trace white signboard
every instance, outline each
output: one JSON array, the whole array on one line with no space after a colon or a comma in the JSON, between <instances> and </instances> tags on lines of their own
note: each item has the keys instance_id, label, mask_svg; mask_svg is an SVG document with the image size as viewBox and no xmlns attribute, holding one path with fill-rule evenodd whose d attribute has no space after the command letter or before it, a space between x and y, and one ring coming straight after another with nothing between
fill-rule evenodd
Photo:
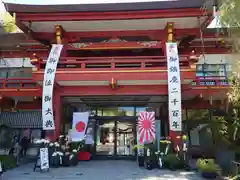
<instances>
[{"instance_id":1,"label":"white signboard","mask_svg":"<svg viewBox=\"0 0 240 180\"><path fill-rule=\"evenodd\" d=\"M0 162L0 173L3 171L1 161Z\"/></svg>"},{"instance_id":2,"label":"white signboard","mask_svg":"<svg viewBox=\"0 0 240 180\"><path fill-rule=\"evenodd\" d=\"M46 64L44 76L43 86L42 105L42 112L43 126L43 130L54 130L55 128L53 112L53 99L52 101L53 96L53 92L55 76L57 66L59 59L63 46L64 45L57 44L53 44L48 58Z\"/></svg>"},{"instance_id":3,"label":"white signboard","mask_svg":"<svg viewBox=\"0 0 240 180\"><path fill-rule=\"evenodd\" d=\"M181 98L181 84L180 71L179 58L177 46L177 43L166 43L167 58L168 76L168 86L169 106L169 126L171 131L181 131L182 129L182 117Z\"/></svg>"},{"instance_id":4,"label":"white signboard","mask_svg":"<svg viewBox=\"0 0 240 180\"><path fill-rule=\"evenodd\" d=\"M41 170L44 170L49 169L49 159L48 148L40 148L40 166Z\"/></svg>"},{"instance_id":5,"label":"white signboard","mask_svg":"<svg viewBox=\"0 0 240 180\"><path fill-rule=\"evenodd\" d=\"M74 142L78 142L84 139L85 139L86 129L88 124L89 116L89 112L74 112L73 115L72 128L71 137L71 141Z\"/></svg>"}]
</instances>

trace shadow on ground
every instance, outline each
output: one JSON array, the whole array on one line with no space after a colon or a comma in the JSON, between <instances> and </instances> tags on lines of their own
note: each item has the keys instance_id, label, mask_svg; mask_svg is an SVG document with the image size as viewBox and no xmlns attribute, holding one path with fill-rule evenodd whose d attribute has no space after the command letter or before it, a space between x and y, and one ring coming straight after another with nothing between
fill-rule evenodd
<instances>
[{"instance_id":1,"label":"shadow on ground","mask_svg":"<svg viewBox=\"0 0 240 180\"><path fill-rule=\"evenodd\" d=\"M10 171L4 173L3 180L75 180L79 179L84 180L202 180L193 172L173 171L154 169L156 170L148 170L138 167L136 162L131 161L110 160L106 161L98 161L80 162L78 166L74 167L51 168L49 172L33 172L33 164L22 165L22 166Z\"/></svg>"}]
</instances>

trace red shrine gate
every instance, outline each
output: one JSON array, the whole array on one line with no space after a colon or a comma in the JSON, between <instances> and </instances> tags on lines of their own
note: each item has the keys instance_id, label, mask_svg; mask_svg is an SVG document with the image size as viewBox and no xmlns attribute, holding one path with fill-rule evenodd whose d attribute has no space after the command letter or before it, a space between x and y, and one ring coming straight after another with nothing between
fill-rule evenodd
<instances>
[{"instance_id":1,"label":"red shrine gate","mask_svg":"<svg viewBox=\"0 0 240 180\"><path fill-rule=\"evenodd\" d=\"M53 100L56 130L54 134L55 138L60 135L61 127L63 121L61 117L62 105L61 99L66 97L93 96L141 96L145 95L158 96L168 96L166 49L166 42L177 42L178 46L182 95L182 108L208 108L217 105L220 100L217 94L221 91L223 95L228 87L222 86L220 77L211 77L216 86L209 87L201 84L207 79L196 79L196 64L198 57L202 54L201 29L205 29L211 19L211 12L206 12L201 9L202 0L189 1L180 0L171 2L144 3L147 9L137 2L134 7L129 6L127 10L125 4L99 6L89 4L87 13L84 5L52 5L50 10L46 5L35 5L5 4L10 13L16 13L16 23L30 39L23 39L18 42L24 51L17 49L11 53L5 51L1 52L2 57L14 58L31 57L31 63L36 67L32 69L32 77L28 79L24 78L3 78L1 92L2 102L7 101L14 96L28 96L41 98L42 92L43 75L47 57L49 53L50 45L55 43L65 45L56 72ZM229 47L219 41L215 33L204 31L203 35L206 54L228 54ZM41 109L41 103L35 99L32 103L18 102L17 108L23 108L30 109L34 107ZM200 97L218 97L212 102ZM9 88L11 83L18 84L16 88ZM179 134L172 131L171 136L175 137ZM163 102L161 106L165 106L167 102ZM26 85L31 83L31 87Z\"/></svg>"}]
</instances>

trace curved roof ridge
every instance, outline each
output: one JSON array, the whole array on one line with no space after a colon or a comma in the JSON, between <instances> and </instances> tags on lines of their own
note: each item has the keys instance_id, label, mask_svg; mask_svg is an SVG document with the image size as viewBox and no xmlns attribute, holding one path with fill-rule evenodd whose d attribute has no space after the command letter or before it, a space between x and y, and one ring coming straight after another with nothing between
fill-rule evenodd
<instances>
[{"instance_id":1,"label":"curved roof ridge","mask_svg":"<svg viewBox=\"0 0 240 180\"><path fill-rule=\"evenodd\" d=\"M183 8L200 8L205 2L205 0L177 0L173 1L160 1L144 2L122 3L96 4L65 4L51 5L53 4L45 5L21 4L9 3L5 2L4 4L6 8L9 12L35 13L60 12L86 12L93 11L91 12L112 11L126 11L147 10L172 9Z\"/></svg>"}]
</instances>

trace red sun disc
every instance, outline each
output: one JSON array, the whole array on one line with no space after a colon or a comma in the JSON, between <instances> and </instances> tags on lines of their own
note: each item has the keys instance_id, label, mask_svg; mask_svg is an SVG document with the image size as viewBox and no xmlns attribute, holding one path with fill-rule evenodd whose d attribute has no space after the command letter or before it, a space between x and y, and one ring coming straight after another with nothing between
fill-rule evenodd
<instances>
[{"instance_id":1,"label":"red sun disc","mask_svg":"<svg viewBox=\"0 0 240 180\"><path fill-rule=\"evenodd\" d=\"M79 132L83 132L85 130L85 126L86 126L84 122L80 121L75 125L75 128L78 133Z\"/></svg>"}]
</instances>

